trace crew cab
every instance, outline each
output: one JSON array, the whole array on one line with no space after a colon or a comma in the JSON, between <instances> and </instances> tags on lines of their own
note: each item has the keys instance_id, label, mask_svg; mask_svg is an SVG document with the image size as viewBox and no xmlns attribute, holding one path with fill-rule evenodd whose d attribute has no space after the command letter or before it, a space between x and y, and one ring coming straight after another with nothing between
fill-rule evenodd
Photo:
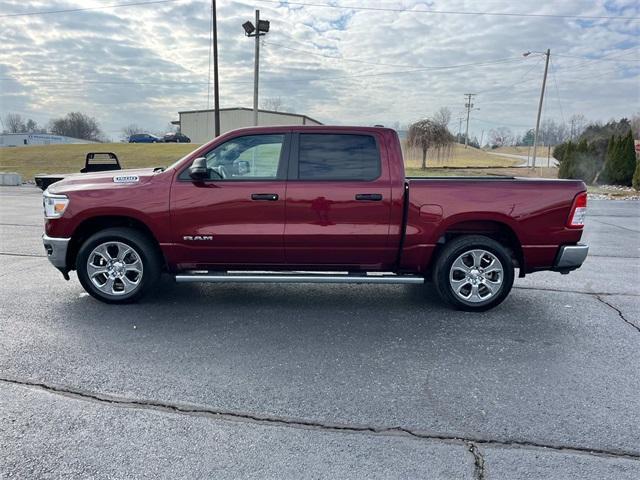
<instances>
[{"instance_id":1,"label":"crew cab","mask_svg":"<svg viewBox=\"0 0 640 480\"><path fill-rule=\"evenodd\" d=\"M163 271L184 282L424 283L431 279L443 300L456 308L475 311L490 309L502 302L511 290L516 267L520 276L543 270L567 273L581 266L589 249L580 243L586 211L586 188L582 181L499 177L469 177L427 178L406 177L399 138L394 130L376 127L281 126L240 129L218 137L164 169L142 169L72 175L51 185L43 194L45 217L44 245L50 261L69 279L68 271L76 270L79 281L89 294L108 303L132 302L152 289Z\"/></svg>"}]
</instances>

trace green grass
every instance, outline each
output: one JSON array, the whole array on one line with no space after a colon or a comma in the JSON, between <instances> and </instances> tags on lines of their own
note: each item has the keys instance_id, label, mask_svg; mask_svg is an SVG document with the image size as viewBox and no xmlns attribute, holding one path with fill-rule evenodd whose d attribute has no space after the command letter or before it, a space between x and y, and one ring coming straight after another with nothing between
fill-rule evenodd
<instances>
[{"instance_id":1,"label":"green grass","mask_svg":"<svg viewBox=\"0 0 640 480\"><path fill-rule=\"evenodd\" d=\"M197 148L199 144L181 144L173 143L145 144L111 143L109 144L50 145L9 148L0 148L0 171L9 172L16 172L22 175L23 181L32 180L34 175L44 173L50 174L79 172L85 163L85 157L88 152L114 152L118 157L123 168L137 168L167 166Z\"/></svg>"},{"instance_id":2,"label":"green grass","mask_svg":"<svg viewBox=\"0 0 640 480\"><path fill-rule=\"evenodd\" d=\"M508 154L516 155L527 156L528 153L532 153L533 149L532 147L524 146L503 146L505 147L500 147L493 150L487 150L487 152L494 152ZM538 155L544 149L545 154L548 147L540 145L538 147Z\"/></svg>"},{"instance_id":3,"label":"green grass","mask_svg":"<svg viewBox=\"0 0 640 480\"><path fill-rule=\"evenodd\" d=\"M430 151L427 157L427 166L432 168L445 167L509 167L520 164L520 160L501 157L470 146L466 148L461 144L455 143L452 149L450 155L439 158ZM420 149L412 148L403 145L403 155L407 169L421 168L422 158L422 153Z\"/></svg>"},{"instance_id":4,"label":"green grass","mask_svg":"<svg viewBox=\"0 0 640 480\"><path fill-rule=\"evenodd\" d=\"M553 167L549 168L546 167L533 169L524 167L475 168L457 168L453 169L441 168L430 168L424 169L407 167L406 170L406 176L428 177L451 176L451 177L462 176L470 176L474 177L481 176L506 176L523 177L546 178L557 178L557 168Z\"/></svg>"},{"instance_id":5,"label":"green grass","mask_svg":"<svg viewBox=\"0 0 640 480\"><path fill-rule=\"evenodd\" d=\"M93 151L115 152L124 168L133 168L167 166L197 148L198 144L144 144L110 143L112 144L48 145L0 149L0 171L20 173L25 181L33 179L34 175L44 173L52 174L78 172L84 165L86 153ZM465 149L463 145L455 144L450 157L440 159L428 158L427 164L430 168L421 171L421 154L412 149L405 149L405 162L408 176L448 176L502 174L524 176L542 176L555 178L556 169L540 169L532 170L512 167L519 161L493 155L471 147ZM254 176L272 170L271 159L276 157L270 154L269 160L263 164L253 164L255 169ZM469 167L462 170L449 170L441 167ZM248 152L242 159L250 160ZM496 167L489 170L476 167Z\"/></svg>"}]
</instances>

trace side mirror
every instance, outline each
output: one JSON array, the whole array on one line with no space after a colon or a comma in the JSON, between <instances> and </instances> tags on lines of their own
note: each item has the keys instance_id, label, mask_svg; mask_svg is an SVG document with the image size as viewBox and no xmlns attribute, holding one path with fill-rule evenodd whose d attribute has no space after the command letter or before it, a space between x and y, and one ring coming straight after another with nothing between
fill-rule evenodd
<instances>
[{"instance_id":1,"label":"side mirror","mask_svg":"<svg viewBox=\"0 0 640 480\"><path fill-rule=\"evenodd\" d=\"M192 179L198 181L202 180L207 179L209 175L206 160L206 158L202 157L197 157L193 162L189 168L189 174Z\"/></svg>"},{"instance_id":2,"label":"side mirror","mask_svg":"<svg viewBox=\"0 0 640 480\"><path fill-rule=\"evenodd\" d=\"M236 162L237 170L237 174L240 176L246 176L250 174L251 172L251 167L249 161L243 160Z\"/></svg>"}]
</instances>

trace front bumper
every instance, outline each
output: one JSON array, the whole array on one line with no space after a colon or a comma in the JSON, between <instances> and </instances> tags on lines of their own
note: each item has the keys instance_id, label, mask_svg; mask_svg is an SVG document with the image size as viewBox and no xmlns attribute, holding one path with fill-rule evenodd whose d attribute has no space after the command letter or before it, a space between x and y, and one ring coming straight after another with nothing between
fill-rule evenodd
<instances>
[{"instance_id":1,"label":"front bumper","mask_svg":"<svg viewBox=\"0 0 640 480\"><path fill-rule=\"evenodd\" d=\"M589 246L582 244L575 245L567 245L561 246L555 261L553 270L563 273L567 273L580 267L584 262L588 254Z\"/></svg>"},{"instance_id":2,"label":"front bumper","mask_svg":"<svg viewBox=\"0 0 640 480\"><path fill-rule=\"evenodd\" d=\"M69 238L58 238L50 237L43 233L43 242L49 261L64 274L68 273L67 258L67 252L69 243L71 239Z\"/></svg>"}]
</instances>

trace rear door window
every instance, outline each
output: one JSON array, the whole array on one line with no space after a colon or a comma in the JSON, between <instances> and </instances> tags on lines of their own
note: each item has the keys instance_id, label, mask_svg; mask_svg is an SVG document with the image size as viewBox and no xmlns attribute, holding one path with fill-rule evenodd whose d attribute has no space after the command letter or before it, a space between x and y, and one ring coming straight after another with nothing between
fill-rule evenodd
<instances>
[{"instance_id":1,"label":"rear door window","mask_svg":"<svg viewBox=\"0 0 640 480\"><path fill-rule=\"evenodd\" d=\"M370 135L346 134L299 134L298 176L299 180L344 180L369 181L377 179L381 174L380 157L379 152L375 138Z\"/></svg>"}]
</instances>

